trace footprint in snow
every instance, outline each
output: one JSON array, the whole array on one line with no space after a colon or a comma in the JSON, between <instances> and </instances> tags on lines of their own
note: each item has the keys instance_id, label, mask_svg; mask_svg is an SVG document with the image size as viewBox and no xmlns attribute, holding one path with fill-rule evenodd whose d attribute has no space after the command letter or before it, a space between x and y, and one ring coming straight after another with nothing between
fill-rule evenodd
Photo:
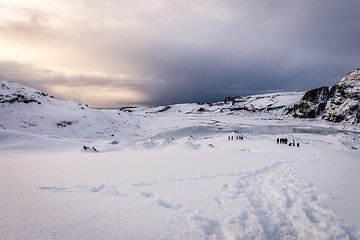
<instances>
[{"instance_id":1,"label":"footprint in snow","mask_svg":"<svg viewBox=\"0 0 360 240\"><path fill-rule=\"evenodd\" d=\"M172 201L167 201L159 198L150 192L142 192L141 194L146 198L154 200L152 202L159 206L170 209L174 210L178 210L182 208L183 206L180 204L176 203Z\"/></svg>"},{"instance_id":2,"label":"footprint in snow","mask_svg":"<svg viewBox=\"0 0 360 240\"><path fill-rule=\"evenodd\" d=\"M198 210L197 211L189 216L188 217L188 221L193 224L196 228L200 229L205 235L206 240L207 239L224 239L223 230L222 232L223 227L218 220L208 218L201 215Z\"/></svg>"}]
</instances>

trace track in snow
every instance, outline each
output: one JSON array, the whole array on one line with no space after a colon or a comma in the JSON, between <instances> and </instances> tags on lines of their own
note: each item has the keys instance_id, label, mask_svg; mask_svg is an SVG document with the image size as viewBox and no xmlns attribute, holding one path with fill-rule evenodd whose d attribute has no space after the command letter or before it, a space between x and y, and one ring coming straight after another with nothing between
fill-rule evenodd
<instances>
[{"instance_id":1,"label":"track in snow","mask_svg":"<svg viewBox=\"0 0 360 240\"><path fill-rule=\"evenodd\" d=\"M191 229L192 234L195 234L197 239L323 239L358 239L360 233L349 227L341 225L333 212L321 204L321 199L328 197L319 193L315 187L298 176L299 163L292 161L287 162L279 162L253 172L223 175L206 176L184 179L171 179L173 188L179 188L178 184L189 184L189 182L210 180L211 181L222 181L222 188L214 190L213 198L208 200L204 205L195 207L171 200L167 201L161 199L166 196L159 197L150 191L142 192L143 196L155 202L159 207L163 207L178 211L186 217L187 229ZM165 183L148 183L136 184L136 186L147 187Z\"/></svg>"},{"instance_id":2,"label":"track in snow","mask_svg":"<svg viewBox=\"0 0 360 240\"><path fill-rule=\"evenodd\" d=\"M129 184L127 188L103 184L92 186L61 187L45 186L36 186L39 190L55 192L88 193L116 196L122 198L131 197L135 194L143 198L145 205L170 211L170 218L174 218L173 222L183 224L183 229L188 232L182 237L201 239L340 239L358 239L359 233L355 230L341 225L333 212L322 205L320 200L328 197L319 193L315 187L298 176L301 163L294 161L279 162L252 172L232 174L232 173L180 179L169 179L147 182L137 182ZM201 203L183 203L184 199L177 199L166 194L165 188L181 189L185 186L192 186L201 181L207 181L221 187L212 190L206 194L213 197L203 199ZM125 189L121 193L117 189Z\"/></svg>"},{"instance_id":3,"label":"track in snow","mask_svg":"<svg viewBox=\"0 0 360 240\"><path fill-rule=\"evenodd\" d=\"M235 239L348 239L349 236L346 229L341 226L332 212L321 205L319 201L322 197L316 190L312 184L307 183L302 179L297 177L296 162L286 162L284 163L279 163L248 173L243 174L233 178L218 191L214 199L218 206L219 210L225 213L223 219L212 219L207 217L206 210L201 208L193 215L189 219L193 221L196 225L204 231L205 238L228 239L228 238Z\"/></svg>"}]
</instances>

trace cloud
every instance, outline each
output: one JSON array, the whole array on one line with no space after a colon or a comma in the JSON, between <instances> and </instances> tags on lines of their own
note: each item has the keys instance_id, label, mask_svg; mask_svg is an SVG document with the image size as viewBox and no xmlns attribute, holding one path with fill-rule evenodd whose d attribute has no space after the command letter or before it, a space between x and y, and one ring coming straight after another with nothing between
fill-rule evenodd
<instances>
[{"instance_id":1,"label":"cloud","mask_svg":"<svg viewBox=\"0 0 360 240\"><path fill-rule=\"evenodd\" d=\"M120 76L108 76L100 72L78 73L59 70L40 68L30 63L10 62L0 61L0 79L13 81L27 85L49 93L56 96L56 98L65 100L74 99L80 100L89 105L98 108L111 107L115 108L124 105L144 105L147 101L146 89L147 87L144 81L152 81L152 79L145 77L133 77L126 74L120 74Z\"/></svg>"},{"instance_id":2,"label":"cloud","mask_svg":"<svg viewBox=\"0 0 360 240\"><path fill-rule=\"evenodd\" d=\"M131 0L51 1L37 0L30 3L19 5L13 3L5 4L6 14L0 15L0 50L3 54L0 58L3 62L0 71L6 72L5 62L13 61L22 63L17 67L12 67L12 73L7 73L6 77L15 79L17 74L28 77L30 85L49 88L52 84L57 87L78 85L87 87L82 89L83 99L90 99L94 93L89 90L101 86L117 89L125 89L140 93L141 97L133 98L114 98L111 106L134 103L156 105L192 101L217 101L231 95L243 95L274 91L286 91L305 90L326 85L332 85L351 69L359 67L360 57L360 31L358 27L360 2L356 0L345 0L341 2L334 0L306 0L302 1L288 0L196 0L191 2L158 0L149 1L141 0ZM30 62L33 67L24 67L23 62ZM58 93L65 98L65 93ZM56 71L48 69L63 69ZM87 98L86 91L90 91Z\"/></svg>"}]
</instances>

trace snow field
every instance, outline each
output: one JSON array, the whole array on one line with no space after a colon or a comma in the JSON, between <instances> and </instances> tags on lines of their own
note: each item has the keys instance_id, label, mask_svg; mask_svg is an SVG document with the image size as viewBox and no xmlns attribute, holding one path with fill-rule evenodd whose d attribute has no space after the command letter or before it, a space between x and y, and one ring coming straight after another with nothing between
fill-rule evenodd
<instances>
[{"instance_id":1,"label":"snow field","mask_svg":"<svg viewBox=\"0 0 360 240\"><path fill-rule=\"evenodd\" d=\"M300 142L300 148L275 143L277 135L266 135L244 134L244 140L227 140L227 134L201 135L172 138L166 134L166 138L155 139L149 138L121 139L113 145L111 140L91 141L87 140L49 137L1 129L0 147L1 155L0 160L1 176L0 186L4 193L0 197L0 209L2 213L0 224L0 236L5 239L288 239L359 239L359 213L357 209L359 189L357 151L342 145L333 139L332 143L327 139L335 137L304 134L283 134L289 138ZM95 146L101 153L82 151L82 145ZM341 158L346 158L346 168Z\"/></svg>"}]
</instances>

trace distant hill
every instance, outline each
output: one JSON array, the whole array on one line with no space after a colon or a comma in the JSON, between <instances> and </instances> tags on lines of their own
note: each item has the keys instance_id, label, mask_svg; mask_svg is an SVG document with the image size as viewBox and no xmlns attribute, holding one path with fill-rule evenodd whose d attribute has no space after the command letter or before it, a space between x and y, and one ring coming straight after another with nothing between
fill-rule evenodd
<instances>
[{"instance_id":1,"label":"distant hill","mask_svg":"<svg viewBox=\"0 0 360 240\"><path fill-rule=\"evenodd\" d=\"M90 109L87 105L75 100L69 101L62 101L58 100L44 92L12 82L0 80L0 129L14 129L32 133L68 137L99 138L129 134L139 127L120 116L118 111Z\"/></svg>"}]
</instances>

